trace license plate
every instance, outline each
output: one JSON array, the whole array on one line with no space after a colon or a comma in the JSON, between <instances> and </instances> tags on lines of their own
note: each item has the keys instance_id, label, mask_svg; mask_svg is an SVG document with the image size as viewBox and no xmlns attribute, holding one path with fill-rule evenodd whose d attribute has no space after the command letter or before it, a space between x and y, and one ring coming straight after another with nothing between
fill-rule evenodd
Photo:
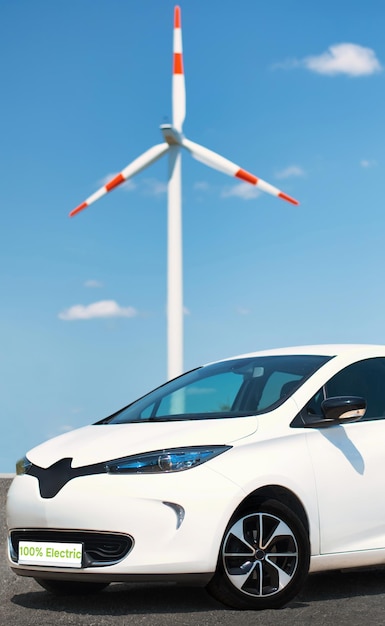
<instances>
[{"instance_id":1,"label":"license plate","mask_svg":"<svg viewBox=\"0 0 385 626\"><path fill-rule=\"evenodd\" d=\"M50 566L55 567L60 567L81 568L82 564L82 559L83 545L78 543L39 542L25 541L19 541L19 554L18 563L22 565Z\"/></svg>"}]
</instances>

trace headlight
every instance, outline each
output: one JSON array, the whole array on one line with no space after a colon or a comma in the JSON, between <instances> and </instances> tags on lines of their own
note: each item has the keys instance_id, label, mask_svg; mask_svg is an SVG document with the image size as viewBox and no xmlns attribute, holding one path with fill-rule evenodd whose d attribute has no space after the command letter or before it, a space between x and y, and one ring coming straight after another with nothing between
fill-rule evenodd
<instances>
[{"instance_id":1,"label":"headlight","mask_svg":"<svg viewBox=\"0 0 385 626\"><path fill-rule=\"evenodd\" d=\"M22 475L28 473L29 469L31 468L32 464L28 459L27 457L23 457L23 458L16 462L16 474L18 475Z\"/></svg>"},{"instance_id":2,"label":"headlight","mask_svg":"<svg viewBox=\"0 0 385 626\"><path fill-rule=\"evenodd\" d=\"M110 461L106 463L106 469L108 473L129 473L133 474L144 473L165 473L182 471L190 469L207 461L230 449L232 446L217 445L212 446L197 446L186 448L178 448L151 452L131 456L121 459Z\"/></svg>"}]
</instances>

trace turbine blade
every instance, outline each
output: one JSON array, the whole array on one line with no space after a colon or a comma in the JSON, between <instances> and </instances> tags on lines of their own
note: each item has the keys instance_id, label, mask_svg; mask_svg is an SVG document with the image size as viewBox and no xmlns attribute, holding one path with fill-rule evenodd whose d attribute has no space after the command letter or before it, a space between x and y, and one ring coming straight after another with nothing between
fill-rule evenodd
<instances>
[{"instance_id":1,"label":"turbine blade","mask_svg":"<svg viewBox=\"0 0 385 626\"><path fill-rule=\"evenodd\" d=\"M169 148L168 143L162 143L154 146L148 150L132 162L110 181L85 200L83 203L70 212L69 216L72 217L81 211L113 189L133 176L157 160L165 154Z\"/></svg>"},{"instance_id":2,"label":"turbine blade","mask_svg":"<svg viewBox=\"0 0 385 626\"><path fill-rule=\"evenodd\" d=\"M181 10L179 6L176 6L174 12L173 50L173 66L172 89L172 109L173 127L177 130L181 132L186 112L186 103L185 82L183 64L182 32L181 25Z\"/></svg>"},{"instance_id":3,"label":"turbine blade","mask_svg":"<svg viewBox=\"0 0 385 626\"><path fill-rule=\"evenodd\" d=\"M189 151L193 157L208 166L224 173L230 176L233 176L256 186L263 191L275 196L283 199L295 205L299 205L299 202L272 185L248 172L229 160L210 150L183 137L181 145Z\"/></svg>"}]
</instances>

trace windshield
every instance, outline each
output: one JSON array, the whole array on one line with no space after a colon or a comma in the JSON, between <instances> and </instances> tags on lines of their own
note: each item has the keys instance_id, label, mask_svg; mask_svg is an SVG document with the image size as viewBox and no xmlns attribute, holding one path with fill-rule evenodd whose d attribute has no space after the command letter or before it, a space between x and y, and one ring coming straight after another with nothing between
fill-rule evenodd
<instances>
[{"instance_id":1,"label":"windshield","mask_svg":"<svg viewBox=\"0 0 385 626\"><path fill-rule=\"evenodd\" d=\"M330 358L325 356L291 355L250 357L220 362L193 370L165 384L108 418L102 420L99 424L115 424L150 421L171 421L237 417L260 414L272 410L284 402L301 384Z\"/></svg>"}]
</instances>

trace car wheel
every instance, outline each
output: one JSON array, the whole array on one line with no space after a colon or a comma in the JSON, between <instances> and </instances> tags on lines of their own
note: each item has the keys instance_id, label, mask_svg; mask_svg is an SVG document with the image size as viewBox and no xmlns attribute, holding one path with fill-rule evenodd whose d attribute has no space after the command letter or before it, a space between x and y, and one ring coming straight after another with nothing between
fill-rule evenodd
<instances>
[{"instance_id":1,"label":"car wheel","mask_svg":"<svg viewBox=\"0 0 385 626\"><path fill-rule=\"evenodd\" d=\"M107 587L109 583L95 582L79 582L54 579L49 579L35 578L35 581L46 590L56 595L83 595L97 593Z\"/></svg>"},{"instance_id":2,"label":"car wheel","mask_svg":"<svg viewBox=\"0 0 385 626\"><path fill-rule=\"evenodd\" d=\"M232 608L257 610L282 607L295 597L304 584L308 573L310 557L309 539L301 521L289 508L274 500L269 500L251 509L238 512L231 520L223 538L216 572L208 587L209 593L216 599Z\"/></svg>"}]
</instances>

